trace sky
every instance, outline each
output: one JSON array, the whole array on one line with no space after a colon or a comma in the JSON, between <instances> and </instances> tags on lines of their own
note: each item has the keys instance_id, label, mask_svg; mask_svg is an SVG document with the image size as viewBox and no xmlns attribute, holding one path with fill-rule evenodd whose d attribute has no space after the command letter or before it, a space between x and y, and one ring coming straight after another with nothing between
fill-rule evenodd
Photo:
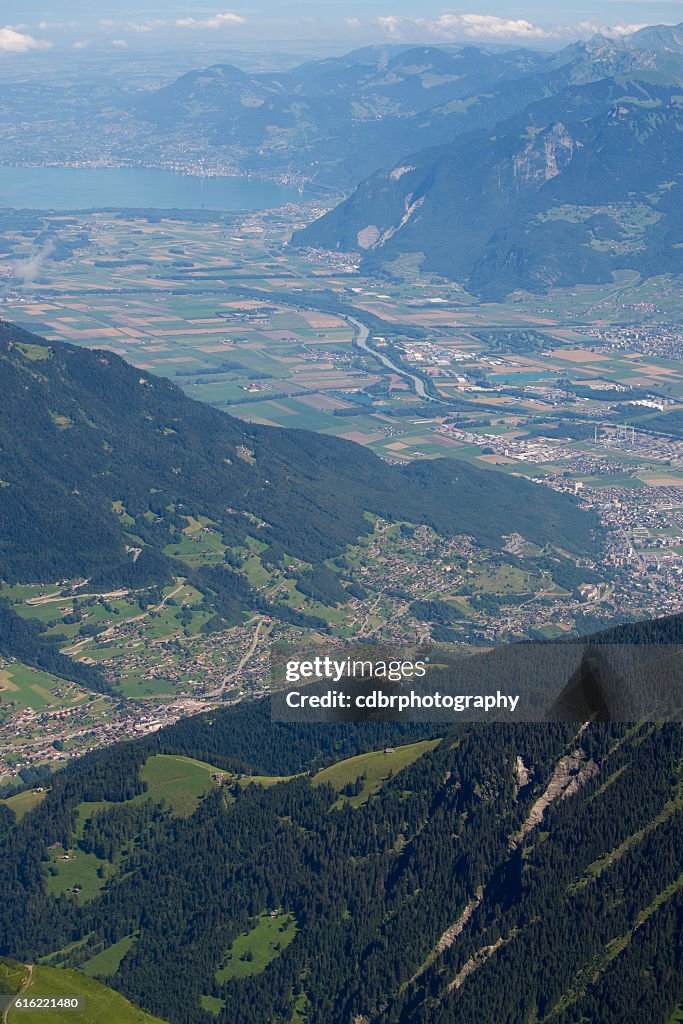
<instances>
[{"instance_id":1,"label":"sky","mask_svg":"<svg viewBox=\"0 0 683 1024\"><path fill-rule=\"evenodd\" d=\"M683 21L683 3L665 0L560 0L550 3L539 0L491 0L450 7L424 0L325 0L273 0L224 6L225 0L210 3L185 0L71 0L0 0L0 61L18 60L27 55L92 51L176 49L192 52L205 48L282 47L319 45L329 52L339 52L374 42L462 42L558 46L600 31L618 36L648 24L677 24Z\"/></svg>"}]
</instances>

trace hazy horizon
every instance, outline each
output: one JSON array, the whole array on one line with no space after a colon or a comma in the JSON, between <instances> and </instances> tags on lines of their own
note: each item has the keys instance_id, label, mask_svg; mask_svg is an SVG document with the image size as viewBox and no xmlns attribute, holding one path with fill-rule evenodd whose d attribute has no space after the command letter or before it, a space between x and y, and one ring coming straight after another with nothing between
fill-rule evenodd
<instances>
[{"instance_id":1,"label":"hazy horizon","mask_svg":"<svg viewBox=\"0 0 683 1024\"><path fill-rule=\"evenodd\" d=\"M448 10L434 4L418 8L407 1L337 4L300 0L292 5L281 0L266 0L265 4L228 7L171 0L167 3L122 1L115 5L95 3L87 12L74 0L52 7L41 0L7 0L0 21L0 72L27 57L73 58L79 54L106 51L135 54L176 51L189 55L236 50L277 51L339 53L370 44L393 43L473 43L557 48L600 32L620 37L646 25L661 24L675 25L683 20L683 4L658 0L652 4L627 0L600 0L589 7L580 0L568 0L551 6L530 0L522 7L503 0L470 4L463 10Z\"/></svg>"}]
</instances>

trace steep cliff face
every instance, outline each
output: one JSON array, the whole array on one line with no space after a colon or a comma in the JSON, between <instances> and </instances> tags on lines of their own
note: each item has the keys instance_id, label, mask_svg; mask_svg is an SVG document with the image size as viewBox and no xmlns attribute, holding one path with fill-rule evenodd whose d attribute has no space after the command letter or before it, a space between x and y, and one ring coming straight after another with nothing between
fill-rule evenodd
<instances>
[{"instance_id":1,"label":"steep cliff face","mask_svg":"<svg viewBox=\"0 0 683 1024\"><path fill-rule=\"evenodd\" d=\"M458 138L447 145L418 152L392 169L374 174L345 202L293 238L295 244L363 251L365 270L377 271L403 253L422 253L424 268L452 277L483 296L497 298L517 287L537 289L549 286L608 281L613 271L625 267L652 273L679 273L683 263L676 243L683 149L683 113L674 92L640 84L611 82L570 91L563 104L554 97L492 132L475 132Z\"/></svg>"},{"instance_id":2,"label":"steep cliff face","mask_svg":"<svg viewBox=\"0 0 683 1024\"><path fill-rule=\"evenodd\" d=\"M572 159L576 151L582 147L583 143L573 138L564 124L558 122L534 139L519 153L512 157L513 178L516 185L521 189L530 185L543 183L557 176Z\"/></svg>"}]
</instances>

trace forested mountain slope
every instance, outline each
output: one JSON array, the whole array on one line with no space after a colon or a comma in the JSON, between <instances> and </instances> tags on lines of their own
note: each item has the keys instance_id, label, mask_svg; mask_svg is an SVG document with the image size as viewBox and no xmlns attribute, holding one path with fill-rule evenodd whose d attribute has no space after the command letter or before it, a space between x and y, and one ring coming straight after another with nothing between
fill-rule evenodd
<instances>
[{"instance_id":1,"label":"forested mountain slope","mask_svg":"<svg viewBox=\"0 0 683 1024\"><path fill-rule=\"evenodd\" d=\"M0 575L9 579L32 579L64 575L106 573L114 583L117 575L163 571L159 550L184 523L179 514L204 514L218 522L226 542L242 539L251 527L243 513L255 514L263 523L258 536L303 559L318 560L332 555L367 529L363 511L428 523L439 531L471 533L483 541L499 544L502 534L516 530L533 540L550 541L573 551L584 550L595 520L570 499L516 478L501 477L448 459L394 468L358 444L308 432L252 426L188 398L169 381L135 369L113 354L46 342L4 323L0 329L0 385L3 396L3 416L0 426L0 538ZM128 531L141 537L144 549L135 562L125 551L126 533L112 504L118 501L134 523Z\"/></svg>"},{"instance_id":2,"label":"forested mountain slope","mask_svg":"<svg viewBox=\"0 0 683 1024\"><path fill-rule=\"evenodd\" d=\"M495 132L482 131L461 136L443 146L422 150L368 179L346 201L293 237L296 244L362 251L366 270L386 269L399 254L422 253L422 268L457 279L475 294L499 299L517 287L539 291L552 286L609 281L615 269L635 269L646 275L682 272L679 250L683 129L677 88L608 78L573 88L528 107L524 114L497 126Z\"/></svg>"},{"instance_id":3,"label":"forested mountain slope","mask_svg":"<svg viewBox=\"0 0 683 1024\"><path fill-rule=\"evenodd\" d=\"M515 477L482 471L461 462L439 460L392 467L358 444L309 432L252 426L189 398L168 381L135 369L113 354L43 341L9 324L0 324L0 388L3 398L0 443L0 580L45 583L84 577L97 587L161 585L177 574L190 578L220 625L240 622L249 607L277 614L249 585L233 556L210 567L191 568L169 557L165 549L182 538L190 516L207 518L227 548L234 548L255 533L275 564L286 555L317 565L372 529L366 514L430 525L444 536L463 532L492 547L502 546L502 535L517 532L531 540L581 554L595 550L598 520L568 497ZM0 653L21 658L57 674L70 675L49 643L37 635L38 623L20 622L0 601Z\"/></svg>"},{"instance_id":4,"label":"forested mountain slope","mask_svg":"<svg viewBox=\"0 0 683 1024\"><path fill-rule=\"evenodd\" d=\"M463 1020L486 1024L577 1024L668 1024L682 995L683 862L681 857L683 732L679 726L632 725L458 726L449 731L397 725L284 726L269 722L267 701L192 718L141 741L88 756L57 775L43 803L16 824L8 811L0 820L0 883L6 895L0 913L0 952L27 961L55 954L55 962L83 968L109 948L116 967L105 980L149 1011L179 1024L289 1024L293 1020L316 1024L452 1024ZM166 761L204 766L207 781L203 792L182 803L183 777L175 782L165 807L153 809L161 791L145 783ZM663 642L680 636L680 619L609 633L608 642ZM342 764L315 780L320 765L374 749L379 755ZM83 873L77 892L71 893L72 863ZM440 742L403 747L431 735ZM70 851L66 867L58 855L62 848Z\"/></svg>"}]
</instances>

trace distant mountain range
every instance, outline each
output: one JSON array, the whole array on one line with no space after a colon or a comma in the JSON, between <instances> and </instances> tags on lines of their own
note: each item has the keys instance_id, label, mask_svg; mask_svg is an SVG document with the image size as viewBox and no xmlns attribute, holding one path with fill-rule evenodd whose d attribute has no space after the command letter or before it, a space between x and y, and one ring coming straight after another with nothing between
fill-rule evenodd
<instances>
[{"instance_id":1,"label":"distant mountain range","mask_svg":"<svg viewBox=\"0 0 683 1024\"><path fill-rule=\"evenodd\" d=\"M529 105L556 96L573 87L610 78L670 86L683 84L683 30L657 25L617 40L598 36L554 52L461 45L387 45L363 48L340 57L309 61L288 70L253 73L225 63L189 72L163 87L151 90L122 85L101 74L88 82L46 83L39 80L0 85L0 126L7 130L6 153L16 163L80 163L89 160L195 167L201 163L269 177L291 177L345 193L378 170L398 167L407 155L428 147L446 145L458 136L478 129L489 129L525 111Z\"/></svg>"},{"instance_id":2,"label":"distant mountain range","mask_svg":"<svg viewBox=\"0 0 683 1024\"><path fill-rule=\"evenodd\" d=\"M289 71L276 74L248 74L231 65L219 65L186 74L172 84L134 102L135 115L167 133L204 132L213 147L228 147L244 167L256 171L278 167L337 188L350 187L366 174L424 141L433 143L442 139L442 122L490 123L492 104L483 99L471 112L472 98L482 92L500 94L500 83L520 79L524 82L543 67L548 57L528 51L490 53L471 46L449 52L435 46L408 48L369 47L341 57L306 63Z\"/></svg>"},{"instance_id":3,"label":"distant mountain range","mask_svg":"<svg viewBox=\"0 0 683 1024\"><path fill-rule=\"evenodd\" d=\"M243 168L256 171L283 169L337 188L347 188L379 168L390 168L392 163L413 150L442 143L464 132L490 127L546 97L560 93L569 86L616 75L683 83L683 51L673 30L651 29L617 42L600 37L550 54L525 49L493 51L472 46L369 47L341 57L309 62L286 72L249 74L231 65L218 65L183 75L171 85L133 100L129 112L166 133L204 135L212 147L227 148Z\"/></svg>"},{"instance_id":4,"label":"distant mountain range","mask_svg":"<svg viewBox=\"0 0 683 1024\"><path fill-rule=\"evenodd\" d=\"M358 186L336 209L292 238L295 245L360 252L365 272L391 272L396 257L418 253L423 269L456 279L476 295L495 300L518 288L538 291L549 287L608 282L615 271L626 269L649 275L682 271L680 171L683 161L680 94L683 83L683 27L652 26L615 41L599 35L551 54L528 50L494 51L469 46L371 47L341 57L306 63L287 72L251 75L226 64L187 74L162 90L133 99L130 109L138 120L171 137L203 136L217 152L229 152L242 169L264 173L287 172L343 191Z\"/></svg>"},{"instance_id":5,"label":"distant mountain range","mask_svg":"<svg viewBox=\"0 0 683 1024\"><path fill-rule=\"evenodd\" d=\"M664 25L647 26L626 36L621 41L624 48L631 49L649 49L659 53L683 53L683 23L674 26Z\"/></svg>"},{"instance_id":6,"label":"distant mountain range","mask_svg":"<svg viewBox=\"0 0 683 1024\"><path fill-rule=\"evenodd\" d=\"M651 274L682 271L681 231L683 146L683 112L677 90L611 78L575 88L528 107L524 114L488 131L469 133L447 144L410 155L388 171L380 171L361 184L347 200L294 237L294 244L361 251L365 270L385 269L398 255L421 253L423 268L461 281L471 292L496 299L517 288L537 290L556 285L609 281L613 270L628 268Z\"/></svg>"}]
</instances>

